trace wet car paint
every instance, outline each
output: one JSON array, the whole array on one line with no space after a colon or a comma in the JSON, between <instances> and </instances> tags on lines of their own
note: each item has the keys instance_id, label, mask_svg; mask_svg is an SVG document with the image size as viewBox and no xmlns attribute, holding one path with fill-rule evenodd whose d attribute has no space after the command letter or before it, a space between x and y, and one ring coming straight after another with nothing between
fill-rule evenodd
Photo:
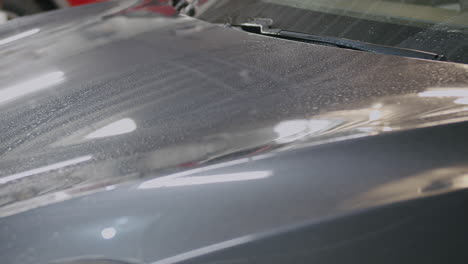
<instances>
[{"instance_id":1,"label":"wet car paint","mask_svg":"<svg viewBox=\"0 0 468 264\"><path fill-rule=\"evenodd\" d=\"M467 130L468 66L461 64L429 61L351 51L259 36L181 16L166 16L140 8L142 1L113 1L12 21L1 31L0 146L0 250L3 263L46 263L61 259L96 256L140 262L170 261L174 256L241 237L302 223L338 218L367 209L466 189L466 162L468 153L463 144Z\"/></svg>"}]
</instances>

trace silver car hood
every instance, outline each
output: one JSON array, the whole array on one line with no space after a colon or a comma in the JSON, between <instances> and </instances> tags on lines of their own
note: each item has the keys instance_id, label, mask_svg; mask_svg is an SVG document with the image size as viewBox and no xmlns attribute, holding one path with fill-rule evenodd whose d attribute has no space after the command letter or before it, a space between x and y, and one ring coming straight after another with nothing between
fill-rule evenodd
<instances>
[{"instance_id":1,"label":"silver car hood","mask_svg":"<svg viewBox=\"0 0 468 264\"><path fill-rule=\"evenodd\" d=\"M142 4L138 1L114 1L14 20L0 30L0 207L0 248L2 263L45 263L60 259L94 255L149 262L162 260L200 248L261 232L305 222L333 218L367 209L466 188L466 159L468 152L463 146L468 109L468 65L372 54L258 36L174 14L168 6ZM448 182L433 188L435 182Z\"/></svg>"}]
</instances>

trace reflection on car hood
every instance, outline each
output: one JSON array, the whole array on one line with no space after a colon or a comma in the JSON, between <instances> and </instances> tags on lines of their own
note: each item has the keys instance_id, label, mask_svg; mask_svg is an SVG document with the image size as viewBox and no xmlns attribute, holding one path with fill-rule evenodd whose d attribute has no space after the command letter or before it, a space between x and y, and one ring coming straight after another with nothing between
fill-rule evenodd
<instances>
[{"instance_id":1,"label":"reflection on car hood","mask_svg":"<svg viewBox=\"0 0 468 264\"><path fill-rule=\"evenodd\" d=\"M0 232L1 240L9 238L8 253L1 253L7 263L23 263L28 257L44 262L83 255L96 255L154 261L225 240L286 225L421 196L432 181L449 181L442 188L428 189L430 194L466 187L464 160L468 154L454 140L463 138L468 117L468 67L464 65L373 54L263 37L181 16L172 15L167 6L137 1L115 1L50 13L11 22L0 31L1 80L0 95L0 222L10 227ZM58 252L52 249L62 241L92 241ZM365 161L378 155L382 156L373 162ZM171 237L166 244L160 237ZM432 158L422 155L424 149ZM415 158L420 163L407 163ZM34 252L21 251L31 247ZM232 225L227 230L222 223Z\"/></svg>"}]
</instances>

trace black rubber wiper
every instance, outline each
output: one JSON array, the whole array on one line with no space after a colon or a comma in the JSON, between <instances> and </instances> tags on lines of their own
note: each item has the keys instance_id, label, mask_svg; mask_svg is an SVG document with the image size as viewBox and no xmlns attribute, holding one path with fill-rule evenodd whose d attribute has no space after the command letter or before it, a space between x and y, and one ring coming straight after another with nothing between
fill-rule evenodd
<instances>
[{"instance_id":1,"label":"black rubber wiper","mask_svg":"<svg viewBox=\"0 0 468 264\"><path fill-rule=\"evenodd\" d=\"M264 35L281 38L311 43L355 50L384 54L433 60L442 61L446 61L446 57L444 55L428 52L416 50L395 47L380 45L352 40L348 39L322 36L279 29L271 28L273 24L273 20L265 18L254 19L254 22L244 23L239 25L231 24L229 26L237 27L249 32Z\"/></svg>"}]
</instances>

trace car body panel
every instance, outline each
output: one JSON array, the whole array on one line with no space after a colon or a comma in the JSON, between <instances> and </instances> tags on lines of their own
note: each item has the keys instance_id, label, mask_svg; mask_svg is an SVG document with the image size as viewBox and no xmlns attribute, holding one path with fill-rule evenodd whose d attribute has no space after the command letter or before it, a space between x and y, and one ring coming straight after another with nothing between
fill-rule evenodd
<instances>
[{"instance_id":1,"label":"car body panel","mask_svg":"<svg viewBox=\"0 0 468 264\"><path fill-rule=\"evenodd\" d=\"M387 205L464 190L468 152L463 143L467 130L468 67L464 64L430 61L352 51L254 35L187 17L158 12L159 3L150 3L154 8L141 8L141 1L109 1L8 22L1 32L0 145L0 249L3 263L46 263L60 259L99 255L108 258L153 262L233 239L302 223L315 223Z\"/></svg>"}]
</instances>

